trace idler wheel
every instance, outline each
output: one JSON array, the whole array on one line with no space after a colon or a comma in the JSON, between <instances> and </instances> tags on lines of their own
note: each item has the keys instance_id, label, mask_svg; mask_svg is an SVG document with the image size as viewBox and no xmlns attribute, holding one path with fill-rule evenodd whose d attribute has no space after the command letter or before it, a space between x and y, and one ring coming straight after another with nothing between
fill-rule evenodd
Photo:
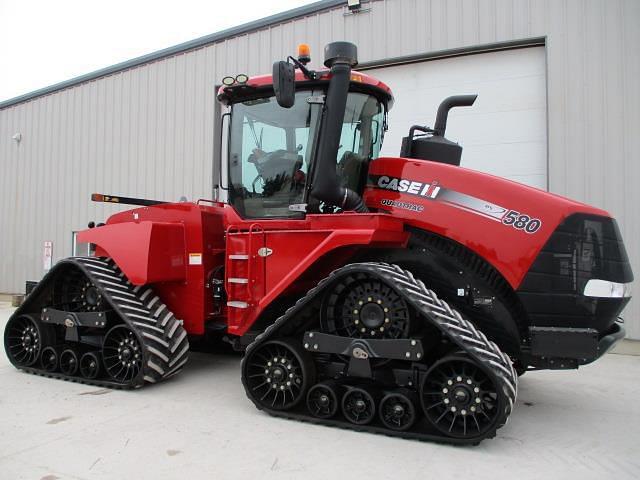
<instances>
[{"instance_id":1,"label":"idler wheel","mask_svg":"<svg viewBox=\"0 0 640 480\"><path fill-rule=\"evenodd\" d=\"M59 359L58 353L54 347L49 346L43 349L41 356L41 365L44 370L48 372L54 372L58 369L58 365Z\"/></svg>"},{"instance_id":2,"label":"idler wheel","mask_svg":"<svg viewBox=\"0 0 640 480\"><path fill-rule=\"evenodd\" d=\"M479 437L494 428L504 409L506 395L497 388L492 378L472 359L461 355L453 355L444 358L434 364L427 372L422 381L420 393L422 407L427 420L438 430L448 436L459 438L468 438Z\"/></svg>"},{"instance_id":3,"label":"idler wheel","mask_svg":"<svg viewBox=\"0 0 640 480\"><path fill-rule=\"evenodd\" d=\"M364 425L370 423L374 419L376 411L376 403L372 394L366 389L358 387L352 387L343 396L341 404L343 414L348 421L357 425Z\"/></svg>"},{"instance_id":4,"label":"idler wheel","mask_svg":"<svg viewBox=\"0 0 640 480\"><path fill-rule=\"evenodd\" d=\"M35 364L39 358L43 342L41 326L33 319L30 316L24 315L10 319L5 329L4 340L6 353L10 360L17 366L31 366Z\"/></svg>"},{"instance_id":5,"label":"idler wheel","mask_svg":"<svg viewBox=\"0 0 640 480\"><path fill-rule=\"evenodd\" d=\"M72 376L76 374L78 370L79 362L78 357L75 351L71 349L65 349L60 355L60 369L63 374L67 375Z\"/></svg>"},{"instance_id":6,"label":"idler wheel","mask_svg":"<svg viewBox=\"0 0 640 480\"><path fill-rule=\"evenodd\" d=\"M299 341L289 338L267 341L253 350L249 351L243 362L243 377L248 391L254 402L263 407L278 410L287 410L292 408L305 398L308 389L315 381L315 367L310 354L303 349Z\"/></svg>"},{"instance_id":7,"label":"idler wheel","mask_svg":"<svg viewBox=\"0 0 640 480\"><path fill-rule=\"evenodd\" d=\"M379 407L379 415L382 422L387 428L397 431L405 431L412 427L417 418L416 407L411 395L407 393L398 391L385 395L381 401Z\"/></svg>"},{"instance_id":8,"label":"idler wheel","mask_svg":"<svg viewBox=\"0 0 640 480\"><path fill-rule=\"evenodd\" d=\"M140 372L142 367L143 355L142 348L138 339L134 332L127 325L116 325L108 331L103 340L102 359L108 375L113 379L119 382L128 382L137 377Z\"/></svg>"},{"instance_id":9,"label":"idler wheel","mask_svg":"<svg viewBox=\"0 0 640 480\"><path fill-rule=\"evenodd\" d=\"M95 379L99 376L101 369L101 361L99 355L95 352L87 352L80 357L80 362L79 367L81 376L88 379Z\"/></svg>"},{"instance_id":10,"label":"idler wheel","mask_svg":"<svg viewBox=\"0 0 640 480\"><path fill-rule=\"evenodd\" d=\"M338 386L333 382L324 382L315 385L310 389L307 395L307 407L310 413L315 417L325 419L333 417L337 413L339 405L338 396Z\"/></svg>"}]
</instances>

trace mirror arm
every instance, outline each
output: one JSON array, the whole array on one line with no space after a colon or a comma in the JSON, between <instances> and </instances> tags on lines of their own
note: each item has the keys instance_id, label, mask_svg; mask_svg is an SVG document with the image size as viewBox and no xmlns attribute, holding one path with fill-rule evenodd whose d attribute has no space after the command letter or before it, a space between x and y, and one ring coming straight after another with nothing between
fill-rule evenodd
<instances>
[{"instance_id":1,"label":"mirror arm","mask_svg":"<svg viewBox=\"0 0 640 480\"><path fill-rule=\"evenodd\" d=\"M290 56L286 59L292 61L296 67L297 68L301 70L305 76L306 77L311 80L315 80L319 77L318 76L317 72L309 70L305 65L295 58L291 56Z\"/></svg>"}]
</instances>

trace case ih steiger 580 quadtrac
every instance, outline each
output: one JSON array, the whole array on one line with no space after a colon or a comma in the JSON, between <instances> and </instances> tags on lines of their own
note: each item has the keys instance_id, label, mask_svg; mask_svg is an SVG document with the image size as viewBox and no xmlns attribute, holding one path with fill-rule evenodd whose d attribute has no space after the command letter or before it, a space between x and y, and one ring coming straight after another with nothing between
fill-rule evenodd
<instances>
[{"instance_id":1,"label":"case ih steiger 580 quadtrac","mask_svg":"<svg viewBox=\"0 0 640 480\"><path fill-rule=\"evenodd\" d=\"M434 128L412 126L398 158L378 158L393 97L387 85L351 68L357 64L355 45L336 41L325 48L325 70L308 70L308 51L274 64L273 76L225 78L217 96L231 113L222 120L224 135L219 189L226 192L226 202L171 203L96 195L93 199L140 205L80 234L79 240L94 245L94 256L69 258L58 262L11 317L5 330L5 348L13 365L28 372L115 388L137 387L166 379L179 372L187 360L188 339L216 333L245 351L241 369L246 394L257 407L274 415L406 437L473 444L493 435L507 421L516 401L517 375L528 369L571 369L594 361L625 335L617 317L629 300L628 288L633 276L616 222L607 212L549 193L459 166L462 148L444 137L449 108L473 105L475 95L448 97L439 107Z\"/></svg>"}]
</instances>

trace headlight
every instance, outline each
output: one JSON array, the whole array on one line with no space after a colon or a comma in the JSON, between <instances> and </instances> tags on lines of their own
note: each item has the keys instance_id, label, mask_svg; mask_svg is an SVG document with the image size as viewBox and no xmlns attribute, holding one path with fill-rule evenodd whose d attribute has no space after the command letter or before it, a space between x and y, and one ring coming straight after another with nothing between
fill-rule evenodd
<instances>
[{"instance_id":1,"label":"headlight","mask_svg":"<svg viewBox=\"0 0 640 480\"><path fill-rule=\"evenodd\" d=\"M613 298L622 298L631 296L630 283L620 283L597 279L591 279L586 283L584 290L584 295L590 297Z\"/></svg>"}]
</instances>

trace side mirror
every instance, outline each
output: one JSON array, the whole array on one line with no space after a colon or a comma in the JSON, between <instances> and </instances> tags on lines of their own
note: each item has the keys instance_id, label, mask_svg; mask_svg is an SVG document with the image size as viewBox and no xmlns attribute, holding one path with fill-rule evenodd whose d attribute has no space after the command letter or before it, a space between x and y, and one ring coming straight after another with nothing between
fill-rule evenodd
<instances>
[{"instance_id":1,"label":"side mirror","mask_svg":"<svg viewBox=\"0 0 640 480\"><path fill-rule=\"evenodd\" d=\"M281 61L273 63L273 86L277 101L280 106L286 108L291 108L295 102L295 68L293 64L285 61Z\"/></svg>"}]
</instances>

